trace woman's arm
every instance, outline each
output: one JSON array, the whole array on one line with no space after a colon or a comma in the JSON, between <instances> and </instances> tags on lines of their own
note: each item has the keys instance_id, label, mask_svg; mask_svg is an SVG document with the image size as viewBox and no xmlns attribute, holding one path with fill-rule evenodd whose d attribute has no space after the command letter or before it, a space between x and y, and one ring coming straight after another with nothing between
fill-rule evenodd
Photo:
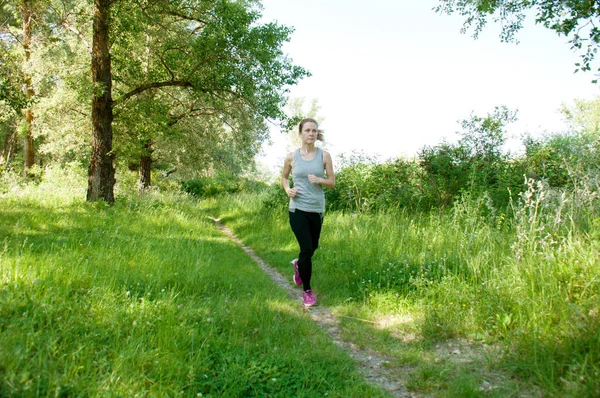
<instances>
[{"instance_id":1,"label":"woman's arm","mask_svg":"<svg viewBox=\"0 0 600 398\"><path fill-rule=\"evenodd\" d=\"M317 183L327 188L333 188L335 185L335 177L331 155L327 151L323 151L323 159L326 178L320 178L312 174L308 175L308 178L311 183Z\"/></svg>"},{"instance_id":2,"label":"woman's arm","mask_svg":"<svg viewBox=\"0 0 600 398\"><path fill-rule=\"evenodd\" d=\"M289 183L289 176L291 172L292 168L293 156L293 152L290 152L286 157L284 161L284 165L283 167L281 181L281 185L289 198L295 197L298 191L296 188L290 188Z\"/></svg>"}]
</instances>

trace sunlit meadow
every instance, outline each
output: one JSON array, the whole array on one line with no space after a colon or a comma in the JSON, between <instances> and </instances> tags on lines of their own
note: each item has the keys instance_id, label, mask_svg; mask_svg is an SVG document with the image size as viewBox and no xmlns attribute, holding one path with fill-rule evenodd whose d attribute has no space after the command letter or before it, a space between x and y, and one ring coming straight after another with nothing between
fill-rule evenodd
<instances>
[{"instance_id":1,"label":"sunlit meadow","mask_svg":"<svg viewBox=\"0 0 600 398\"><path fill-rule=\"evenodd\" d=\"M1 218L0 239L0 396L12 397L81 396L341 396L345 397L386 396L383 392L368 386L358 374L349 356L331 342L327 334L316 326L305 312L266 276L241 249L220 233L197 203L183 195L151 193L142 198L120 192L115 206L85 203L79 190L69 191L62 185L43 185L6 192L0 199Z\"/></svg>"}]
</instances>

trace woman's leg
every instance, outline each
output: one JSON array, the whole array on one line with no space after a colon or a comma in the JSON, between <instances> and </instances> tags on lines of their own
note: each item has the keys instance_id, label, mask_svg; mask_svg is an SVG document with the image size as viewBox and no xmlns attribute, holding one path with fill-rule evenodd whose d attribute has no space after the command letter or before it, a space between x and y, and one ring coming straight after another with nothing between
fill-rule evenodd
<instances>
[{"instance_id":1,"label":"woman's leg","mask_svg":"<svg viewBox=\"0 0 600 398\"><path fill-rule=\"evenodd\" d=\"M314 215L316 215L320 221L320 215L317 213L310 213L298 210L289 213L290 221L290 225L295 235L300 247L300 251L298 259L298 270L303 283L303 291L311 290L310 282L312 273L312 256L318 245L318 240L320 232L320 225L316 227ZM315 240L315 234L317 235Z\"/></svg>"},{"instance_id":2,"label":"woman's leg","mask_svg":"<svg viewBox=\"0 0 600 398\"><path fill-rule=\"evenodd\" d=\"M313 253L310 255L314 254L319 245L319 241L322 228L323 220L323 213L307 213L309 216L309 220L311 233Z\"/></svg>"}]
</instances>

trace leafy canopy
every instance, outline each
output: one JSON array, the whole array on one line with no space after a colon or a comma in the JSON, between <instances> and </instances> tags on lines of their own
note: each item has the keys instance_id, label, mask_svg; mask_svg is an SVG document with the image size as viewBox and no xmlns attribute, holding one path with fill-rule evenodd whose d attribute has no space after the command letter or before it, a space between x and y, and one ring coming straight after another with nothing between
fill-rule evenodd
<instances>
[{"instance_id":1,"label":"leafy canopy","mask_svg":"<svg viewBox=\"0 0 600 398\"><path fill-rule=\"evenodd\" d=\"M576 63L577 70L588 71L592 69L592 65L600 43L600 30L598 26L600 19L600 2L592 0L440 0L439 5L434 10L441 13L451 14L455 12L466 18L462 29L463 33L471 28L475 29L473 35L476 39L489 19L501 24L502 28L500 36L502 41L509 42L516 42L516 34L523 26L523 22L530 12L535 12L535 21L563 36L567 37L573 49L581 52L581 62ZM595 70L600 72L600 67Z\"/></svg>"},{"instance_id":2,"label":"leafy canopy","mask_svg":"<svg viewBox=\"0 0 600 398\"><path fill-rule=\"evenodd\" d=\"M269 119L286 121L287 117L282 110L288 87L308 75L307 71L295 65L283 53L281 47L290 37L293 29L273 23L260 23L260 6L258 2L221 0L213 1L174 1L116 2L113 11L113 30L120 33L112 36L111 54L115 100L115 129L117 140L116 152L127 152L135 156L140 149L140 142L152 141L157 160L174 165L181 171L187 167L203 169L208 164L214 167L221 163L229 166L250 161L267 135L265 120Z\"/></svg>"}]
</instances>

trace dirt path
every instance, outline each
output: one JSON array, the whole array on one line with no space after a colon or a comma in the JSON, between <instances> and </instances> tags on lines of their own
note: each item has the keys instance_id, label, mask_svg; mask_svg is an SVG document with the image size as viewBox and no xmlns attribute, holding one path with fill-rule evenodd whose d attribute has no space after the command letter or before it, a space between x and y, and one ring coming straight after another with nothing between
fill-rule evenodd
<instances>
[{"instance_id":1,"label":"dirt path","mask_svg":"<svg viewBox=\"0 0 600 398\"><path fill-rule=\"evenodd\" d=\"M360 372L370 384L388 391L393 397L414 398L422 396L408 391L404 386L407 377L413 368L390 369L385 366L390 361L382 355L374 351L361 349L352 343L341 338L337 318L324 306L312 307L309 311L312 320L327 332L335 343L347 351L357 364ZM288 277L285 277L275 269L267 264L248 247L235 236L233 232L221 223L219 219L210 217L216 224L228 237L239 245L272 279L278 285L287 292L290 297L300 302L302 297L302 291L292 286Z\"/></svg>"}]
</instances>

